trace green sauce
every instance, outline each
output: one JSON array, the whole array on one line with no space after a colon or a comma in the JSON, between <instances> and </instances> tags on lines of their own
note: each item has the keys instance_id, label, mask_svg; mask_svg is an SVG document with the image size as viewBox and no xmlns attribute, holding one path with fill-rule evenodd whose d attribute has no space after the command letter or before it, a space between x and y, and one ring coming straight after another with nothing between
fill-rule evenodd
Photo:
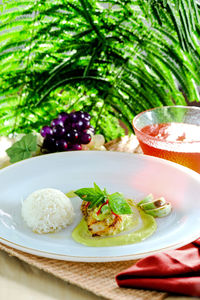
<instances>
[{"instance_id":1,"label":"green sauce","mask_svg":"<svg viewBox=\"0 0 200 300\"><path fill-rule=\"evenodd\" d=\"M102 247L115 246L131 244L139 242L145 239L154 233L157 227L156 221L152 216L145 214L142 210L138 209L139 213L138 216L135 215L131 218L126 219L123 225L123 232L112 236L98 237L92 237L88 229L86 221L85 222L84 217L74 230L72 234L73 239L79 243L87 246L96 247ZM141 224L137 230L137 228L141 221Z\"/></svg>"},{"instance_id":2,"label":"green sauce","mask_svg":"<svg viewBox=\"0 0 200 300\"><path fill-rule=\"evenodd\" d=\"M78 196L73 192L75 191L69 191L69 192L65 194L68 198L72 198Z\"/></svg>"}]
</instances>

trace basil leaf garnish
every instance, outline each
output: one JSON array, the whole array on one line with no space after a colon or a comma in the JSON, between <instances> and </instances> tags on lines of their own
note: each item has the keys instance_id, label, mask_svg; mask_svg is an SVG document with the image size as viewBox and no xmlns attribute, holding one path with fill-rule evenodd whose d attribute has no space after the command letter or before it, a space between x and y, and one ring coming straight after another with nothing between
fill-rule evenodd
<instances>
[{"instance_id":1,"label":"basil leaf garnish","mask_svg":"<svg viewBox=\"0 0 200 300\"><path fill-rule=\"evenodd\" d=\"M89 202L90 202L89 208L91 208L95 206L100 206L98 205L105 203L108 199L108 206L111 212L115 212L114 213L119 215L126 214L131 214L132 212L131 208L122 194L117 192L109 195L106 190L107 189L101 190L100 188L95 182L94 184L94 188L82 188L75 191L75 194L79 196L82 200Z\"/></svg>"},{"instance_id":2,"label":"basil leaf garnish","mask_svg":"<svg viewBox=\"0 0 200 300\"><path fill-rule=\"evenodd\" d=\"M126 214L131 214L132 212L132 211L129 205L126 200L123 196L123 195L117 192L108 196L109 202L109 206L110 204L111 209L114 213L119 215Z\"/></svg>"}]
</instances>

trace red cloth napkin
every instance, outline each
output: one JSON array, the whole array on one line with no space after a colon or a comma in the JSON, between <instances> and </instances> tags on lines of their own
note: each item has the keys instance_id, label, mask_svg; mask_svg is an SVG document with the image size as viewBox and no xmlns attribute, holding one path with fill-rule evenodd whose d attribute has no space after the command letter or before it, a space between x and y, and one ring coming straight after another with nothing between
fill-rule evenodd
<instances>
[{"instance_id":1,"label":"red cloth napkin","mask_svg":"<svg viewBox=\"0 0 200 300\"><path fill-rule=\"evenodd\" d=\"M160 253L152 255L140 260L134 265L118 274L116 277L117 284L121 287L144 288L176 293L193 296L200 296L200 239L183 247L175 250L171 250L164 253Z\"/></svg>"}]
</instances>

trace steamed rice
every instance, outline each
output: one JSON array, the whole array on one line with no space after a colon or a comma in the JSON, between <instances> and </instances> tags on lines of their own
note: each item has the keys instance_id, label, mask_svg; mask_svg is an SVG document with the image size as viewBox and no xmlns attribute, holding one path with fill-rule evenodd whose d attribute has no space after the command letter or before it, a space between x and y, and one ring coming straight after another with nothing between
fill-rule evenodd
<instances>
[{"instance_id":1,"label":"steamed rice","mask_svg":"<svg viewBox=\"0 0 200 300\"><path fill-rule=\"evenodd\" d=\"M40 234L44 233L55 232L59 231L72 223L74 219L74 210L70 200L64 193L56 189L48 188L42 189L36 191L31 194L23 201L22 206L22 216L24 220L31 229L35 232Z\"/></svg>"}]
</instances>

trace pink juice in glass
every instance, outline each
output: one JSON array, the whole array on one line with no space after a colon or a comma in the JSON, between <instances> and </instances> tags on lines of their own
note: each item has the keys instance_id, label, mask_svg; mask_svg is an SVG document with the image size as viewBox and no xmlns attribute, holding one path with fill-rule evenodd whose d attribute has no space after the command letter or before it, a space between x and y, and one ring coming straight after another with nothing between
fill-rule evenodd
<instances>
[{"instance_id":1,"label":"pink juice in glass","mask_svg":"<svg viewBox=\"0 0 200 300\"><path fill-rule=\"evenodd\" d=\"M195 124L186 123L170 122L156 123L142 126L138 130L137 126L134 126L135 132L138 139L143 152L145 154L158 157L172 161L180 164L192 169L200 174L200 126Z\"/></svg>"}]
</instances>

